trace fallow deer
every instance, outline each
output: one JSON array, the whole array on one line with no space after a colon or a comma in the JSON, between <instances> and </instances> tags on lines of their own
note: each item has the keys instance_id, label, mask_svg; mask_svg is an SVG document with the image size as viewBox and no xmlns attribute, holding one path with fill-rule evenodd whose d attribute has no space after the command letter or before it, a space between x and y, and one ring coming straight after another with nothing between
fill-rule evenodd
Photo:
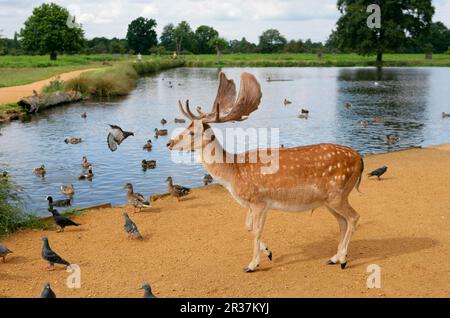
<instances>
[{"instance_id":1,"label":"fallow deer","mask_svg":"<svg viewBox=\"0 0 450 318\"><path fill-rule=\"evenodd\" d=\"M215 136L209 124L242 121L258 108L262 97L260 85L252 74L246 73L241 74L241 87L237 100L234 80L228 80L222 71L219 76L220 82L217 95L211 113L204 113L199 106L195 115L190 109L188 100L184 109L180 100L179 105L181 113L192 121L189 127L167 144L169 150L182 151L197 151L204 167L214 179L224 186L238 203L249 209L245 226L254 236L254 244L253 257L245 272L253 272L260 264L260 250L272 261L272 253L261 238L268 209L301 212L325 206L337 220L340 228L340 241L337 252L327 263L328 265L340 263L343 270L346 266L348 246L360 215L353 209L348 200L349 195L354 188L359 189L364 165L362 158L355 150L344 146L329 144L323 144L292 148L273 148L267 150L278 155L278 170L267 174L262 172L266 164L258 153L254 162L248 160L255 154L255 150L240 155L227 153ZM237 159L244 157L244 162ZM230 157L234 160L225 160Z\"/></svg>"}]
</instances>

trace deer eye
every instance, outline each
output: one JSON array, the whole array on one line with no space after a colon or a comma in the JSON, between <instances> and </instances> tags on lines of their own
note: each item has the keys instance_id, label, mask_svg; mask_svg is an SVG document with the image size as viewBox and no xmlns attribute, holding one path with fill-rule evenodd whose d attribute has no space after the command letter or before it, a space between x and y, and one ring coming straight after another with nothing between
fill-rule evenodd
<instances>
[{"instance_id":1,"label":"deer eye","mask_svg":"<svg viewBox=\"0 0 450 318\"><path fill-rule=\"evenodd\" d=\"M190 132L189 134L190 136L194 136L194 132Z\"/></svg>"}]
</instances>

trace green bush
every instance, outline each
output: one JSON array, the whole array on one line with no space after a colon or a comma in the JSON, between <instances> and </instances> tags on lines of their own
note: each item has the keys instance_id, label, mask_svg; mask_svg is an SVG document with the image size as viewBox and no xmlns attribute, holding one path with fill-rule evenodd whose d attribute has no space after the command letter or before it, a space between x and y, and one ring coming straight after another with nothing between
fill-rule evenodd
<instances>
[{"instance_id":1,"label":"green bush","mask_svg":"<svg viewBox=\"0 0 450 318\"><path fill-rule=\"evenodd\" d=\"M47 94L48 94L64 90L64 81L60 80L60 78L59 77L55 77L57 78L53 80L47 85L42 89L42 93Z\"/></svg>"},{"instance_id":2,"label":"green bush","mask_svg":"<svg viewBox=\"0 0 450 318\"><path fill-rule=\"evenodd\" d=\"M0 174L0 236L6 235L23 228L45 228L46 226L39 218L23 211L23 201L19 194L19 190L9 177L4 177Z\"/></svg>"}]
</instances>

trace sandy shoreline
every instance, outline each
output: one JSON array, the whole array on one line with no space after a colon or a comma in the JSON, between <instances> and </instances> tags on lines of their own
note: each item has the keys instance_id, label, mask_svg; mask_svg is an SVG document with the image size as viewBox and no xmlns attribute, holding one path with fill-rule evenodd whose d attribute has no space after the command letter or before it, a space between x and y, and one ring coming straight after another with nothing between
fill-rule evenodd
<instances>
[{"instance_id":1,"label":"sandy shoreline","mask_svg":"<svg viewBox=\"0 0 450 318\"><path fill-rule=\"evenodd\" d=\"M154 203L152 209L131 215L145 237L143 242L128 240L123 231L122 213L125 209L120 207L93 211L74 219L84 226L61 233L50 231L22 231L0 241L14 251L5 264L0 263L0 297L34 297L39 294L45 281L49 280L59 297L139 297L143 294L137 288L144 279L151 283L157 296L166 297L448 297L450 293L450 191L450 144L431 148L415 149L365 157L366 172L384 165L390 166L384 181L370 180L365 176L361 188L362 194L355 192L350 197L352 204L361 216L360 224L350 245L348 269L342 271L338 266L330 267L323 264L334 254L338 241L338 227L334 218L322 207L311 216L310 212L299 214L270 211L263 237L274 253L273 263L263 257L260 270L252 274L245 274L241 271L251 259L251 235L247 233L244 226L246 211L237 205L228 193L221 186L212 186L195 189L190 197L179 203L173 198L165 198ZM45 262L40 258L41 236L48 236L53 249L71 262L81 266L81 289L67 289L65 281L69 274L62 268L50 273L44 270ZM368 289L365 284L368 277L367 268L371 263L381 266L381 289Z\"/></svg>"},{"instance_id":2,"label":"sandy shoreline","mask_svg":"<svg viewBox=\"0 0 450 318\"><path fill-rule=\"evenodd\" d=\"M64 73L51 77L51 78L24 85L8 87L0 88L0 104L14 103L19 101L21 98L33 95L33 90L39 92L47 85L53 80L58 77L64 81L77 77L81 74L87 72L96 70L99 68L88 68Z\"/></svg>"}]
</instances>

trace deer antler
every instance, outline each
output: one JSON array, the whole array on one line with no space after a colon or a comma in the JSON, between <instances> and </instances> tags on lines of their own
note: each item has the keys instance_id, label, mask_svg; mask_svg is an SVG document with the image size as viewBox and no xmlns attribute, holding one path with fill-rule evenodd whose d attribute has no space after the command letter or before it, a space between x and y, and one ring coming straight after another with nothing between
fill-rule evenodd
<instances>
[{"instance_id":1,"label":"deer antler","mask_svg":"<svg viewBox=\"0 0 450 318\"><path fill-rule=\"evenodd\" d=\"M248 118L249 115L257 109L260 103L262 97L261 86L253 75L249 73L243 73L241 76L241 85L239 95L236 100L236 88L233 80L229 80L222 71L219 75L219 81L220 81L217 95L210 113L206 113L202 111L201 107L197 107L197 111L200 116L197 116L192 113L189 108L189 100L186 104L186 111L182 108L181 100L179 103L180 110L184 116L192 120L201 120L205 123L221 123L233 121L242 121Z\"/></svg>"}]
</instances>

